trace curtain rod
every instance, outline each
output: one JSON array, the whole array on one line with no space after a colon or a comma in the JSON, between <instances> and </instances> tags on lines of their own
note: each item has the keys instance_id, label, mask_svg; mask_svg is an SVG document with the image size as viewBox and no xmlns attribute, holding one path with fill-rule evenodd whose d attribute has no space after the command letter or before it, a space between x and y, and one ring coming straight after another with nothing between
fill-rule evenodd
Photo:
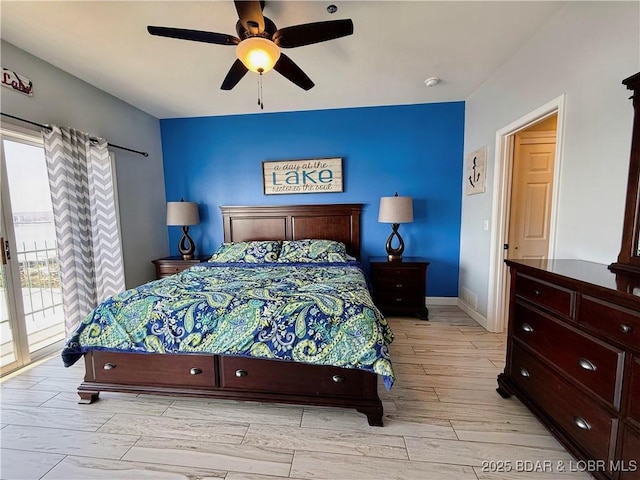
<instances>
[{"instance_id":1,"label":"curtain rod","mask_svg":"<svg viewBox=\"0 0 640 480\"><path fill-rule=\"evenodd\" d=\"M0 111L0 115L4 116L26 123L51 131L52 129L51 127L24 119L19 117L4 113ZM123 150L142 155L148 158L149 154L146 152L140 151L110 143L106 144L110 147ZM96 139L90 137L92 141Z\"/></svg>"}]
</instances>

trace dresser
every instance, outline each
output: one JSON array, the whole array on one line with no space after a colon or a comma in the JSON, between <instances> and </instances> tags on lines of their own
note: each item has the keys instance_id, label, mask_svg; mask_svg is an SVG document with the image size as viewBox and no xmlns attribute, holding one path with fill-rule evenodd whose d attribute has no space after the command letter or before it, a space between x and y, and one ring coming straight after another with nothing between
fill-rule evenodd
<instances>
[{"instance_id":1,"label":"dresser","mask_svg":"<svg viewBox=\"0 0 640 480\"><path fill-rule=\"evenodd\" d=\"M505 370L498 378L498 393L506 398L513 394L534 413L578 460L574 464L575 468L586 470L598 479L621 480L640 479L640 296L640 281L613 273L604 265L576 260L506 260L510 270L510 296L506 362Z\"/></svg>"},{"instance_id":2,"label":"dresser","mask_svg":"<svg viewBox=\"0 0 640 480\"><path fill-rule=\"evenodd\" d=\"M383 313L412 314L424 319L428 319L428 310L425 304L425 298L428 261L420 257L403 257L402 261L389 262L386 257L369 257L371 278L374 301Z\"/></svg>"},{"instance_id":3,"label":"dresser","mask_svg":"<svg viewBox=\"0 0 640 480\"><path fill-rule=\"evenodd\" d=\"M181 257L183 256L172 256L158 259L151 261L155 266L157 279L163 278L180 272L196 264L207 261L212 255L197 255L192 259L186 260Z\"/></svg>"}]
</instances>

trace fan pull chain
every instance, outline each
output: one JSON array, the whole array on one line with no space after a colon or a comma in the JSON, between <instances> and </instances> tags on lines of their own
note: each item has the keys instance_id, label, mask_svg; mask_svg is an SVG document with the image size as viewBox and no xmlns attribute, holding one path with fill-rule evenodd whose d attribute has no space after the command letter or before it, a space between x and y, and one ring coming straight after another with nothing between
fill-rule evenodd
<instances>
[{"instance_id":1,"label":"fan pull chain","mask_svg":"<svg viewBox=\"0 0 640 480\"><path fill-rule=\"evenodd\" d=\"M262 89L262 72L259 72L258 92L258 104L263 111L264 108L263 96Z\"/></svg>"}]
</instances>

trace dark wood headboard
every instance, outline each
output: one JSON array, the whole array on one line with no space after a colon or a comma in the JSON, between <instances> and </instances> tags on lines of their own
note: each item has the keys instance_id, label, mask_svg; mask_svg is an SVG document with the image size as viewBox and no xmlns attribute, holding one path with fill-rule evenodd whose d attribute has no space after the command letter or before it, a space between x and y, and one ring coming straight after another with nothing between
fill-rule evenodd
<instances>
[{"instance_id":1,"label":"dark wood headboard","mask_svg":"<svg viewBox=\"0 0 640 480\"><path fill-rule=\"evenodd\" d=\"M362 204L314 204L311 205L237 206L221 206L223 221L225 242L235 242L257 240L277 240L326 239L339 241L344 243L349 254L360 259L360 220Z\"/></svg>"}]
</instances>

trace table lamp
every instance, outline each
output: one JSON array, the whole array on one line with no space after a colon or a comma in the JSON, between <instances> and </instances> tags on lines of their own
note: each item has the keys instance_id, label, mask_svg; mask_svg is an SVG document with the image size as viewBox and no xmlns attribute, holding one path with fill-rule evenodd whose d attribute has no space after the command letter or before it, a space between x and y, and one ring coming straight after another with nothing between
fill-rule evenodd
<instances>
[{"instance_id":1,"label":"table lamp","mask_svg":"<svg viewBox=\"0 0 640 480\"><path fill-rule=\"evenodd\" d=\"M380 201L378 221L382 223L392 223L392 232L388 238L386 244L386 248L388 261L402 261L402 254L404 250L404 243L402 238L398 232L399 223L411 223L413 219L412 197L400 197L396 192L394 197L381 197ZM394 236L397 238L399 244L395 249L392 245Z\"/></svg>"},{"instance_id":2,"label":"table lamp","mask_svg":"<svg viewBox=\"0 0 640 480\"><path fill-rule=\"evenodd\" d=\"M178 246L179 251L184 260L194 259L195 245L188 233L189 226L199 224L199 216L197 203L193 202L185 202L182 198L180 202L167 202L167 220L166 222L168 226L181 226L183 234Z\"/></svg>"}]
</instances>

